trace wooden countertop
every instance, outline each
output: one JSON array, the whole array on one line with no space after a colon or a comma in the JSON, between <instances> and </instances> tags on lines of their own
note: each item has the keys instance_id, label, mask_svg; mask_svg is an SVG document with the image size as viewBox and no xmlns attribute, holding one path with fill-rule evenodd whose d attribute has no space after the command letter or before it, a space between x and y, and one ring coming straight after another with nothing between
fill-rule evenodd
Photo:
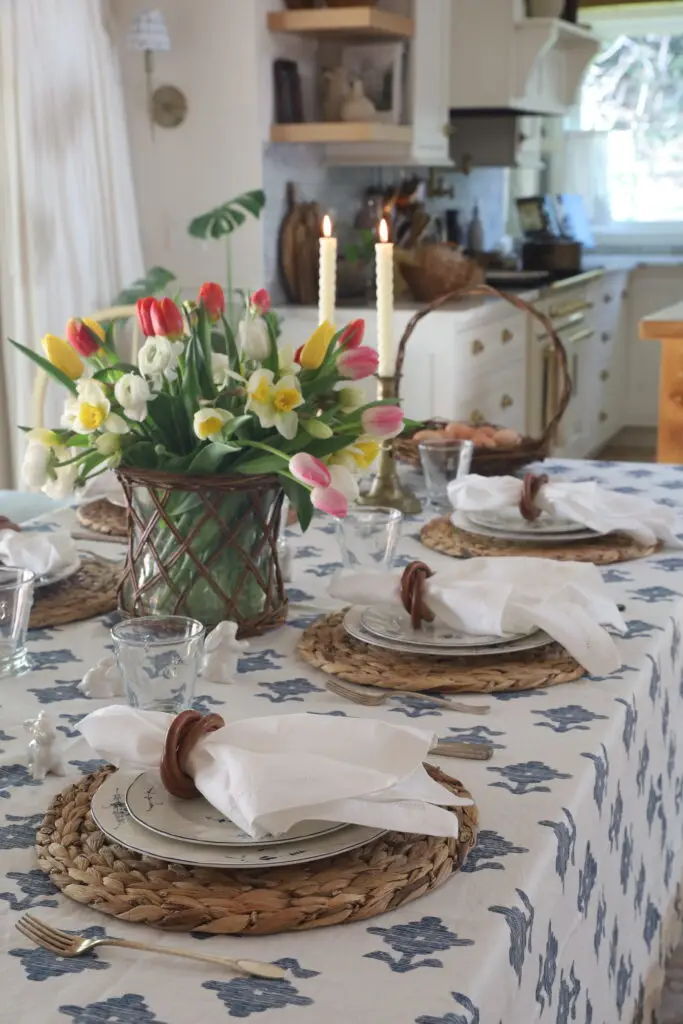
<instances>
[{"instance_id":1,"label":"wooden countertop","mask_svg":"<svg viewBox=\"0 0 683 1024\"><path fill-rule=\"evenodd\" d=\"M640 340L663 340L674 338L683 340L683 301L642 319L639 324Z\"/></svg>"}]
</instances>

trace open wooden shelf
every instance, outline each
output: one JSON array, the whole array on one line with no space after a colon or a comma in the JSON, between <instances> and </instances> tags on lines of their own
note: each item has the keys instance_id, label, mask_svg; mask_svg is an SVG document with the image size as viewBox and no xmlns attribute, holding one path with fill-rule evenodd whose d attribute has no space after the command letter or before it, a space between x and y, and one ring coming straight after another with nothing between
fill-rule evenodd
<instances>
[{"instance_id":1,"label":"open wooden shelf","mask_svg":"<svg viewBox=\"0 0 683 1024\"><path fill-rule=\"evenodd\" d=\"M360 37L371 40L411 38L414 33L414 23L412 19L380 8L369 6L356 7L290 10L269 12L267 19L268 27L271 32L324 35L334 34L349 37Z\"/></svg>"},{"instance_id":2,"label":"open wooden shelf","mask_svg":"<svg viewBox=\"0 0 683 1024\"><path fill-rule=\"evenodd\" d=\"M313 122L293 124L275 124L271 126L270 138L272 142L285 143L319 143L323 144L373 142L396 144L410 144L412 139L412 128L408 125L400 125L383 122Z\"/></svg>"}]
</instances>

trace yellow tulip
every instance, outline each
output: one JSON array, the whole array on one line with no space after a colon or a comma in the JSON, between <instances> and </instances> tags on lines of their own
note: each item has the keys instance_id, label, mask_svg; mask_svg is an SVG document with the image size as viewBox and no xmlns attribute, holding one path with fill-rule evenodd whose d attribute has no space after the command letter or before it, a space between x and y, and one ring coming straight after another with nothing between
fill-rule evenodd
<instances>
[{"instance_id":1,"label":"yellow tulip","mask_svg":"<svg viewBox=\"0 0 683 1024\"><path fill-rule=\"evenodd\" d=\"M334 326L329 321L325 321L316 328L302 348L299 358L299 363L303 369L312 370L318 369L324 360L335 332Z\"/></svg>"},{"instance_id":2,"label":"yellow tulip","mask_svg":"<svg viewBox=\"0 0 683 1024\"><path fill-rule=\"evenodd\" d=\"M106 338L105 331L101 324L92 319L86 318L82 318L82 322L96 335L104 345Z\"/></svg>"},{"instance_id":3,"label":"yellow tulip","mask_svg":"<svg viewBox=\"0 0 683 1024\"><path fill-rule=\"evenodd\" d=\"M72 380L80 379L84 371L84 364L77 354L68 342L54 335L48 334L42 338L42 345L46 355L51 364L62 372Z\"/></svg>"}]
</instances>

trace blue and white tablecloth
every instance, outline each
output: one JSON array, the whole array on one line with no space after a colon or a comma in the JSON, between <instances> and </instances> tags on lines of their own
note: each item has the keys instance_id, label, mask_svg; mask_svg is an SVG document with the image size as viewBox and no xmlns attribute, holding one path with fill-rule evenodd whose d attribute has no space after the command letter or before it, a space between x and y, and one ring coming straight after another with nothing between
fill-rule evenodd
<instances>
[{"instance_id":1,"label":"blue and white tablecloth","mask_svg":"<svg viewBox=\"0 0 683 1024\"><path fill-rule=\"evenodd\" d=\"M677 734L683 711L681 630L683 626L683 554L670 552L604 569L604 577L626 609L629 633L620 643L624 666L612 675L534 692L491 697L492 713L484 720L435 709L407 695L373 710L350 705L325 691L324 676L297 659L294 649L302 631L329 602L324 590L338 558L333 525L320 519L304 537L294 535L290 617L286 627L255 642L241 662L239 681L229 686L202 684L197 706L232 718L306 710L313 714L362 715L419 721L444 739L487 740L496 748L491 762L440 761L444 770L457 773L474 794L482 815L479 841L463 870L438 891L383 917L353 925L257 938L178 936L120 923L67 900L35 866L34 832L51 797L67 783L55 777L35 783L27 772L24 721L46 707L56 715L74 776L99 766L74 728L82 716L100 703L82 698L76 687L86 669L103 653L113 617L32 633L33 672L25 677L0 681L0 928L2 939L0 1021L90 1024L215 1024L235 1018L254 1018L254 1024L500 1024L611 1024L655 1021L665 957L679 937L683 903L683 737ZM14 921L27 909L88 937L110 934L195 948L216 954L272 960L288 968L287 980L269 981L235 977L211 967L113 948L80 960L60 960L33 947L14 930ZM552 473L573 480L595 478L623 493L646 494L670 506L683 505L683 468L575 462L550 464ZM401 558L420 555L435 567L444 557L419 547L417 521L406 523ZM101 544L99 551L111 557L117 549Z\"/></svg>"}]
</instances>

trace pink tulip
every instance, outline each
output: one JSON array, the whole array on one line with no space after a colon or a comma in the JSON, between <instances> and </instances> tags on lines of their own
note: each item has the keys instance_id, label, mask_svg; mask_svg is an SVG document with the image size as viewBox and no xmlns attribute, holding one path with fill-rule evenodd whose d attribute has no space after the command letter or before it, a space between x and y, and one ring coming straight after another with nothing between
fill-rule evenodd
<instances>
[{"instance_id":1,"label":"pink tulip","mask_svg":"<svg viewBox=\"0 0 683 1024\"><path fill-rule=\"evenodd\" d=\"M378 355L374 350L366 346L343 350L337 358L337 367L340 375L346 378L356 380L370 376L377 371L378 363Z\"/></svg>"},{"instance_id":2,"label":"pink tulip","mask_svg":"<svg viewBox=\"0 0 683 1024\"><path fill-rule=\"evenodd\" d=\"M258 314L262 316L269 312L271 308L271 301L270 296L267 290L263 288L252 293L250 300L250 304L253 310Z\"/></svg>"},{"instance_id":3,"label":"pink tulip","mask_svg":"<svg viewBox=\"0 0 683 1024\"><path fill-rule=\"evenodd\" d=\"M403 430L403 413L397 405L383 405L369 408L362 413L361 420L364 432L380 440L387 439L397 436Z\"/></svg>"},{"instance_id":4,"label":"pink tulip","mask_svg":"<svg viewBox=\"0 0 683 1024\"><path fill-rule=\"evenodd\" d=\"M330 472L326 465L314 456L305 452L299 452L290 459L289 466L290 473L299 481L318 490L328 488L331 480Z\"/></svg>"},{"instance_id":5,"label":"pink tulip","mask_svg":"<svg viewBox=\"0 0 683 1024\"><path fill-rule=\"evenodd\" d=\"M333 516L342 518L348 514L348 500L344 495L333 487L329 486L325 487L315 486L311 492L311 500L314 507L320 511Z\"/></svg>"},{"instance_id":6,"label":"pink tulip","mask_svg":"<svg viewBox=\"0 0 683 1024\"><path fill-rule=\"evenodd\" d=\"M339 337L337 345L339 350L344 350L358 348L361 344L364 336L365 326L365 321L362 319L357 319L352 321L344 328Z\"/></svg>"}]
</instances>

